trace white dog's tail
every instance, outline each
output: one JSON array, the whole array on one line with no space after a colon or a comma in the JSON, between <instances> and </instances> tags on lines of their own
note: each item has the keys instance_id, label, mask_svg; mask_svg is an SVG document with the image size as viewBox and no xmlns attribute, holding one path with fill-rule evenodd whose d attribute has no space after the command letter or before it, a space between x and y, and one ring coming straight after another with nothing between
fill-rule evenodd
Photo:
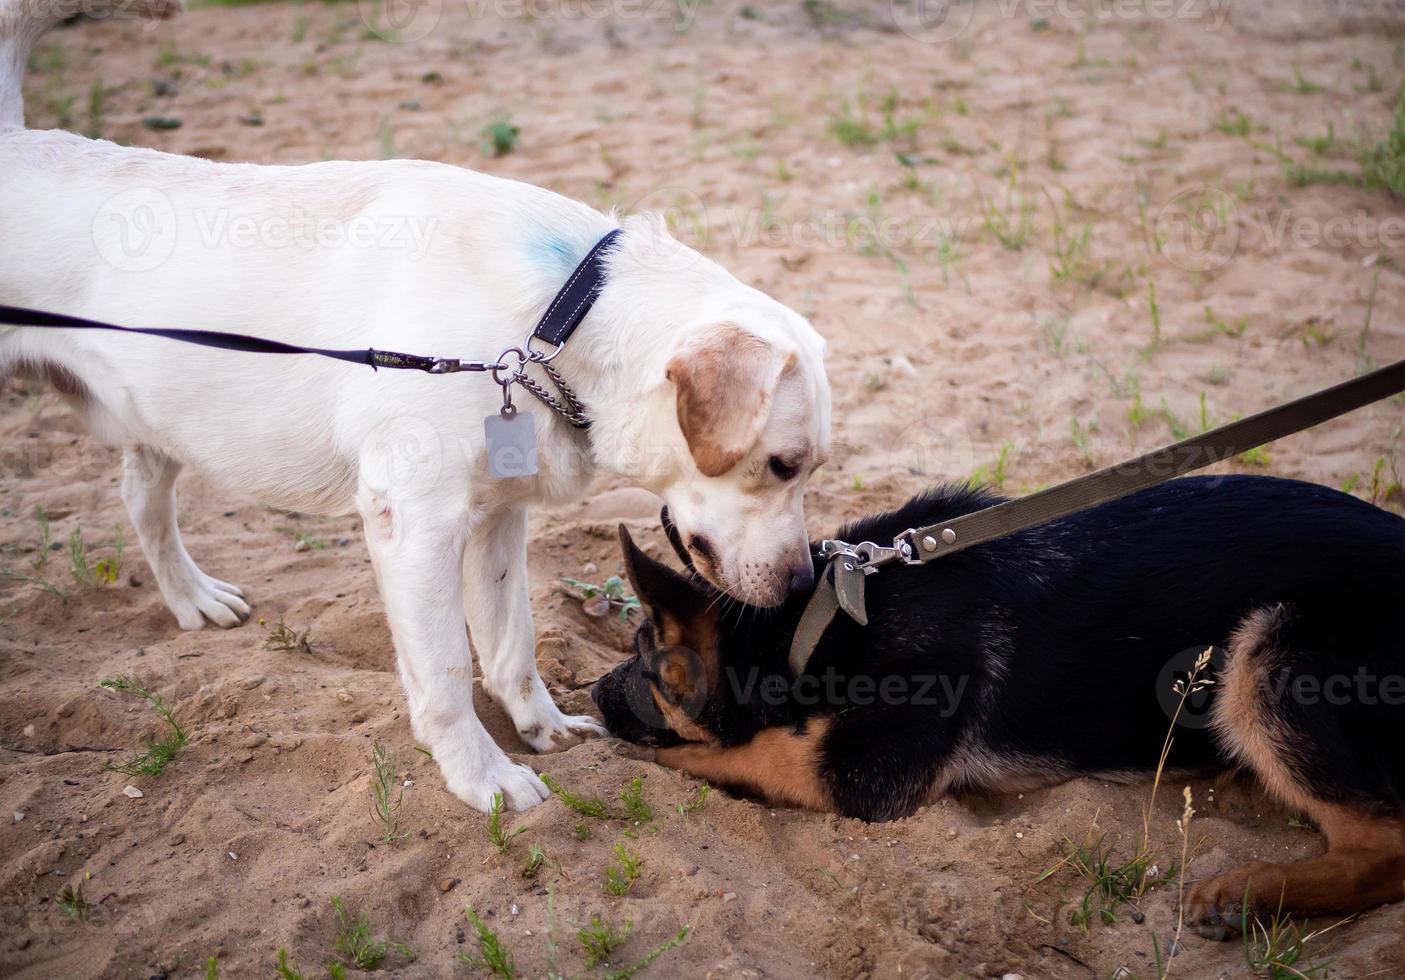
<instances>
[{"instance_id":1,"label":"white dog's tail","mask_svg":"<svg viewBox=\"0 0 1405 980\"><path fill-rule=\"evenodd\" d=\"M81 14L96 18L127 18L166 19L180 12L182 0L0 0L0 131L23 128L22 82L29 54L34 44L48 29L68 17Z\"/></svg>"}]
</instances>

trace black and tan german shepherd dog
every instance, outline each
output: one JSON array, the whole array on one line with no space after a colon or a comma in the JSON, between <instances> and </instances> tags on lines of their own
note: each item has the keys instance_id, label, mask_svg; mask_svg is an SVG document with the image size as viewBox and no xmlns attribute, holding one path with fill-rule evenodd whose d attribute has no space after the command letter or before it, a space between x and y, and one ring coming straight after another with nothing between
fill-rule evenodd
<instances>
[{"instance_id":1,"label":"black and tan german shepherd dog","mask_svg":"<svg viewBox=\"0 0 1405 980\"><path fill-rule=\"evenodd\" d=\"M611 733L655 748L657 762L768 800L875 821L899 818L945 793L976 789L1011 791L1086 776L1126 780L1153 775L1173 716L1178 718L1166 771L1185 773L1243 768L1284 804L1310 815L1327 839L1324 855L1289 865L1252 862L1198 883L1188 895L1188 915L1210 935L1238 925L1246 895L1256 910L1343 915L1405 896L1405 520L1344 493L1297 481L1224 475L1183 479L919 566L889 565L867 579L867 627L838 613L798 678L787 665L792 637L809 596L799 595L779 609L738 608L700 582L642 554L621 526L627 572L648 616L635 639L637 654L600 680L593 693ZM947 486L839 531L842 541L887 543L897 534L982 508L998 499L982 491ZM1186 690L1195 662L1210 647L1216 654ZM687 564L687 550L673 531L669 537Z\"/></svg>"}]
</instances>

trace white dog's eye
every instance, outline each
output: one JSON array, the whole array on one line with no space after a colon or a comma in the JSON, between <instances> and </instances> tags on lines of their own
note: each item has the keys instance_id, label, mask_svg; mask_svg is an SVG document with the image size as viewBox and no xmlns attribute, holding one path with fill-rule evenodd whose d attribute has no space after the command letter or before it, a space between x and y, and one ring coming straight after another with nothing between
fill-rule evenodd
<instances>
[{"instance_id":1,"label":"white dog's eye","mask_svg":"<svg viewBox=\"0 0 1405 980\"><path fill-rule=\"evenodd\" d=\"M783 481L788 481L795 478L799 473L799 467L786 463L780 456L771 456L768 462L769 469L776 477Z\"/></svg>"}]
</instances>

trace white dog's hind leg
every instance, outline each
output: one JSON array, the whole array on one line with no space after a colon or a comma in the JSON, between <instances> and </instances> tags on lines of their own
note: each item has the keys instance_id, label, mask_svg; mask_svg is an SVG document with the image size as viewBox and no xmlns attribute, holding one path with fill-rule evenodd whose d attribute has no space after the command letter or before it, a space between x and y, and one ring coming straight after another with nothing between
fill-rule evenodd
<instances>
[{"instance_id":1,"label":"white dog's hind leg","mask_svg":"<svg viewBox=\"0 0 1405 980\"><path fill-rule=\"evenodd\" d=\"M555 704L542 681L534 658L535 641L526 568L526 510L519 508L491 515L476 527L468 545L464 570L464 610L479 657L485 688L508 712L520 736L540 753L556 747L557 740L574 735L605 734L605 730L589 716L566 716Z\"/></svg>"},{"instance_id":2,"label":"white dog's hind leg","mask_svg":"<svg viewBox=\"0 0 1405 980\"><path fill-rule=\"evenodd\" d=\"M203 574L186 550L177 527L175 483L180 467L178 462L156 450L144 446L125 451L122 496L136 529L141 546L163 597L183 630L202 629L206 619L222 627L236 627L248 617L250 609L238 587Z\"/></svg>"},{"instance_id":3,"label":"white dog's hind leg","mask_svg":"<svg viewBox=\"0 0 1405 980\"><path fill-rule=\"evenodd\" d=\"M546 787L530 768L512 762L492 740L474 712L471 656L459 600L463 582L463 561L468 524L467 502L446 502L444 494L397 494L370 490L363 481L357 500L395 645L401 678L406 690L414 735L428 746L451 792L478 810L489 811L494 793L502 793L509 808L523 810L547 798Z\"/></svg>"}]
</instances>

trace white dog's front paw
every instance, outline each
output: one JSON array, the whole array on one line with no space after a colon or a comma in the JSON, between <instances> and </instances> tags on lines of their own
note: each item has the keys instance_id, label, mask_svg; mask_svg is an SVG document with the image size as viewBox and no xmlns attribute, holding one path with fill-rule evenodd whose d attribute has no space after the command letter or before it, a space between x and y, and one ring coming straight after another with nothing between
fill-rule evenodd
<instances>
[{"instance_id":1,"label":"white dog's front paw","mask_svg":"<svg viewBox=\"0 0 1405 980\"><path fill-rule=\"evenodd\" d=\"M182 630L200 630L208 621L224 628L232 628L244 622L250 614L250 607L244 599L242 590L235 586L196 572L197 578L187 578L164 590L169 606Z\"/></svg>"},{"instance_id":2,"label":"white dog's front paw","mask_svg":"<svg viewBox=\"0 0 1405 980\"><path fill-rule=\"evenodd\" d=\"M546 799L550 792L531 768L512 762L484 733L483 738L488 741L491 751L482 754L487 758L478 758L479 754L473 747L436 751L435 756L450 792L477 810L489 813L495 794L502 793L506 808L515 811L526 810Z\"/></svg>"},{"instance_id":3,"label":"white dog's front paw","mask_svg":"<svg viewBox=\"0 0 1405 980\"><path fill-rule=\"evenodd\" d=\"M538 695L523 703L515 710L509 711L520 737L537 752L549 752L565 748L586 737L607 735L606 730L592 717L585 715L564 715L545 690L541 689Z\"/></svg>"}]
</instances>

